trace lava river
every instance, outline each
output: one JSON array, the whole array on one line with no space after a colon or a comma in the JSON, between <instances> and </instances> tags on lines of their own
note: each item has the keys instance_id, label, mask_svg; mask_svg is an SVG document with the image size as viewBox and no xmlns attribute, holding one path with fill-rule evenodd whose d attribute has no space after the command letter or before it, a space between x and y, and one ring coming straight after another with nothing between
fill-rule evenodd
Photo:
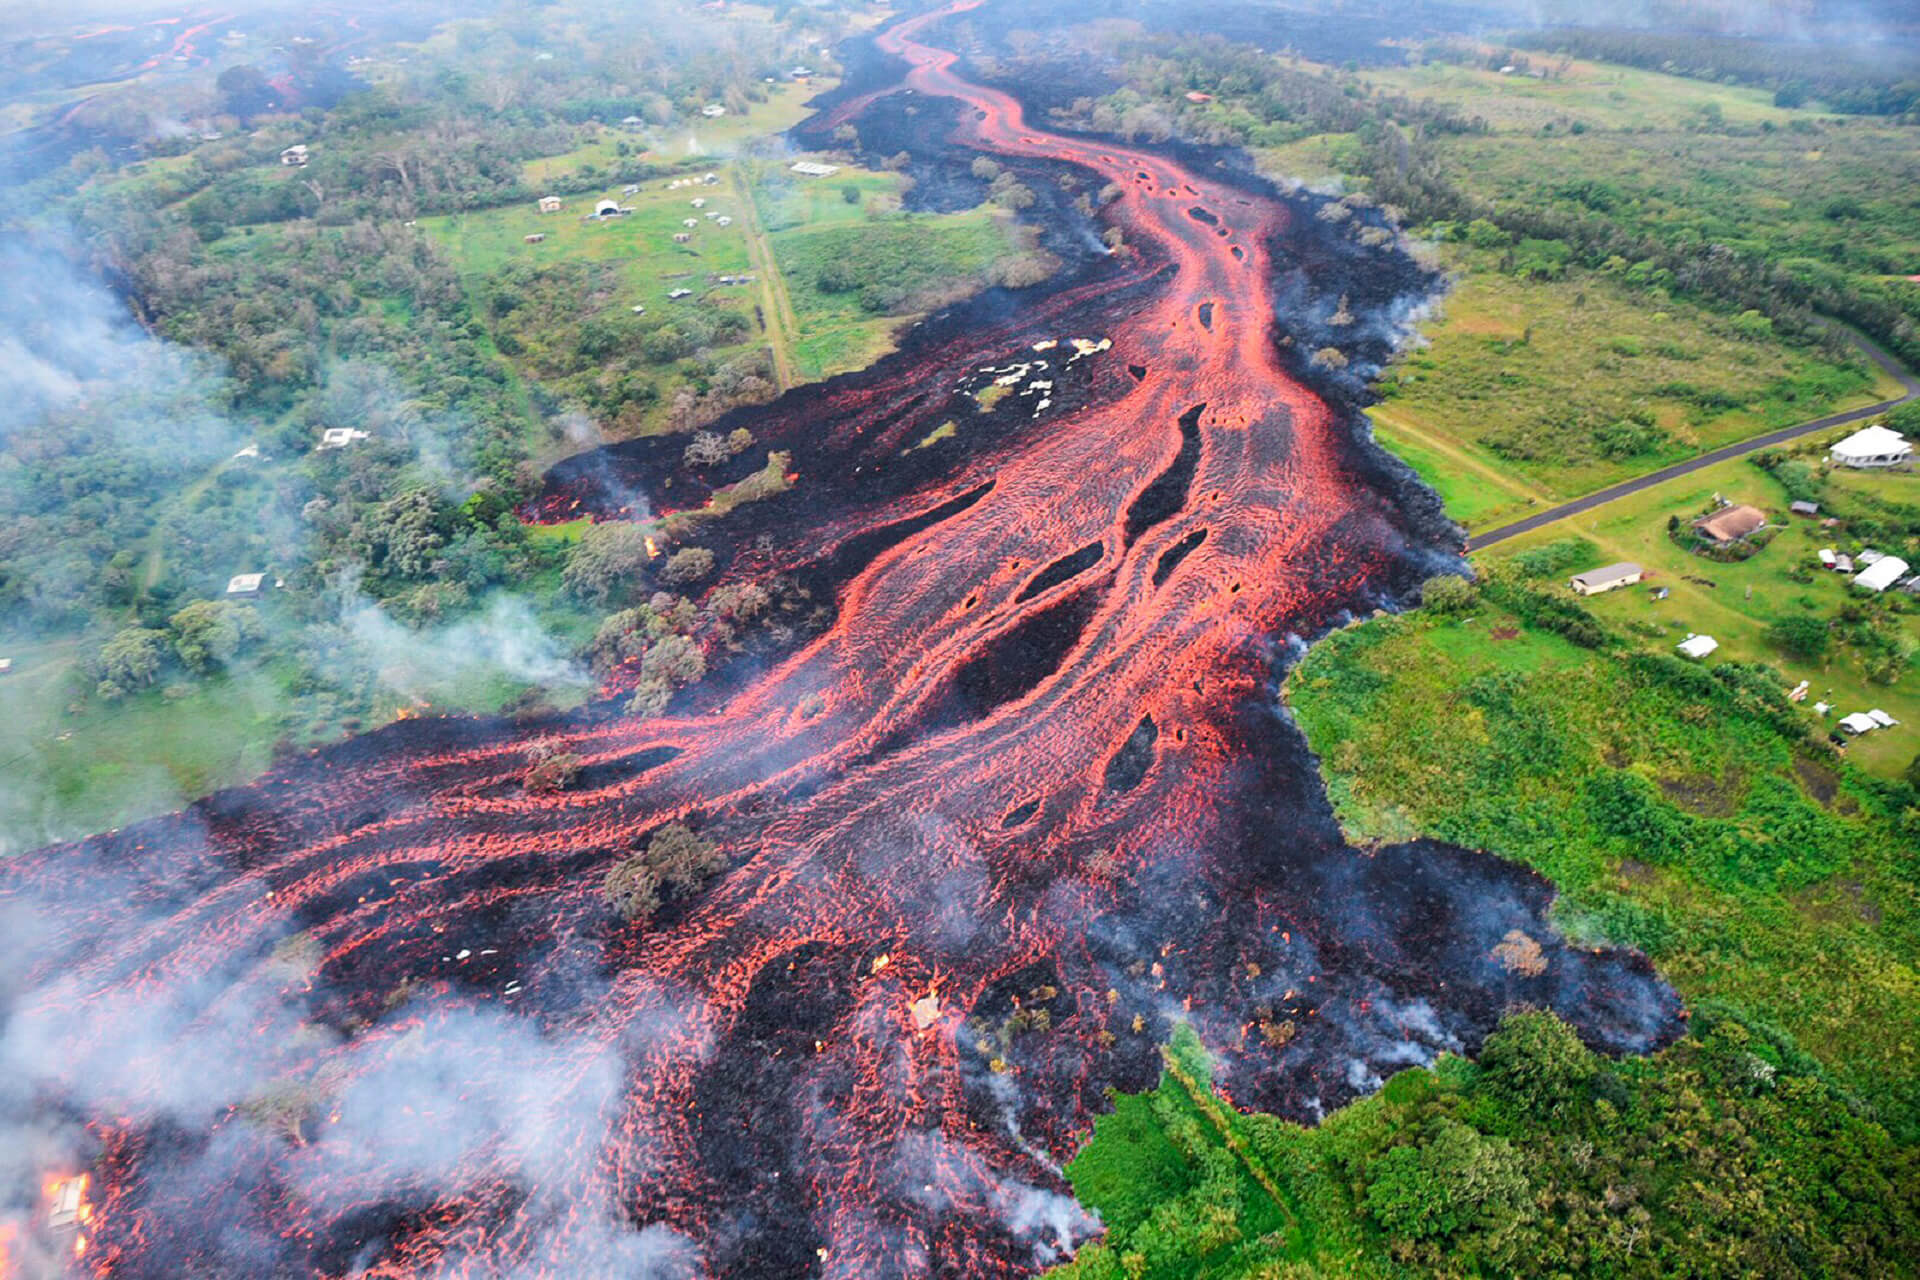
<instances>
[{"instance_id":1,"label":"lava river","mask_svg":"<svg viewBox=\"0 0 1920 1280\"><path fill-rule=\"evenodd\" d=\"M1032 1273L1099 1228L1074 1206L1059 1171L1114 1087L1147 1085L1175 1019L1197 1027L1233 1100L1307 1119L1442 1049L1472 1049L1511 1003L1554 1006L1603 1049L1641 1050L1673 1033L1679 1006L1639 956L1567 946L1544 919L1550 888L1494 858L1427 843L1364 851L1343 844L1305 747L1276 704L1276 675L1295 642L1403 595L1460 547L1429 496L1367 442L1349 396L1295 351L1378 348L1431 283L1397 250L1293 197L1222 168L1029 126L1017 100L966 81L934 41L951 8L900 21L875 41L888 77L849 92L811 125L915 120L922 148L991 156L1040 184L1075 174L1128 248L1084 257L1058 285L954 308L871 371L796 391L739 419L797 460L795 489L740 516L767 532L727 573L808 572L832 591L831 621L773 661L730 668L657 719L594 711L536 722L426 718L306 755L176 814L0 866L0 1239L16 1272L126 1276L994 1276ZM725 848L725 872L645 926L621 925L603 897L606 870L666 821L686 821ZM991 422L921 450L967 379L1026 363L1026 382ZM520 784L533 734L584 760L576 788L530 795ZM47 1228L46 1179L87 1173L86 1222L62 1235ZM1541 951L1517 966L1495 950L1518 931Z\"/></svg>"}]
</instances>

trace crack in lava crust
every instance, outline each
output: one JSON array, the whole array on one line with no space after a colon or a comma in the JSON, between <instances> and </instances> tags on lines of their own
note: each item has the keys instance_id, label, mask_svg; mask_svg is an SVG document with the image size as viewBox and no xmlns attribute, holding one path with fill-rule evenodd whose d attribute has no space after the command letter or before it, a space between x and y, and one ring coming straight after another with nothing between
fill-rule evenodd
<instances>
[{"instance_id":1,"label":"crack in lava crust","mask_svg":"<svg viewBox=\"0 0 1920 1280\"><path fill-rule=\"evenodd\" d=\"M4 1115L101 1170L93 1244L74 1268L124 1276L308 1274L886 1276L1026 1274L1097 1228L1072 1206L1058 1171L1110 1087L1146 1084L1171 1017L1189 1017L1219 1055L1229 1096L1308 1118L1405 1063L1476 1044L1512 1000L1554 1005L1605 1048L1644 1049L1672 1032L1678 1004L1639 957L1567 947L1544 921L1548 887L1490 859L1428 844L1362 853L1339 842L1304 746L1273 709L1274 635L1311 635L1417 579L1418 550L1352 420L1286 371L1273 336L1271 246L1289 237L1288 206L1146 151L1032 129L1013 98L966 83L921 35L955 6L898 23L876 42L906 62L905 88L967 104L957 142L1007 161L1075 165L1122 189L1104 214L1137 250L1103 393L1028 429L995 455L872 509L823 512L811 553L991 484L981 497L880 552L841 586L832 628L701 715L657 721L579 717L549 731L586 764L585 789L535 797L516 787L526 739L503 722L414 721L343 744L174 816L0 867L0 911L17 946L4 999ZM600 895L604 870L662 822L689 817L725 843L731 864L711 889L638 930L615 927ZM1130 529L1128 513L1181 456L1183 417L1199 432L1189 480L1167 517ZM1507 973L1489 952L1513 928L1543 942L1546 972ZM908 412L862 447L885 460L937 420L938 404ZM1101 288L1062 289L1037 310L1054 326L1097 311ZM1009 353L1003 326L936 371ZM1016 1006L1047 1011L1049 1031L1001 1032Z\"/></svg>"}]
</instances>

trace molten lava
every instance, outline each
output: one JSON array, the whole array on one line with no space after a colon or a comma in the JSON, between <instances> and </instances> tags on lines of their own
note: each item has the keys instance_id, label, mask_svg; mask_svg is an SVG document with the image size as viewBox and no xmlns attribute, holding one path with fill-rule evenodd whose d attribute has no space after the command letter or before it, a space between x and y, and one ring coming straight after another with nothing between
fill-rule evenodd
<instances>
[{"instance_id":1,"label":"molten lava","mask_svg":"<svg viewBox=\"0 0 1920 1280\"><path fill-rule=\"evenodd\" d=\"M763 534L730 572L792 573L832 599L831 621L776 663L726 668L664 719L591 712L529 724L419 718L294 761L183 813L0 866L0 929L10 940L0 1026L0 1119L31 1123L92 1159L100 1205L77 1269L118 1276L1003 1276L1030 1273L1098 1227L1068 1201L1059 1171L1113 1087L1148 1084L1172 1020L1189 1019L1216 1054L1231 1098L1310 1119L1406 1063L1475 1044L1514 1000L1558 1007L1603 1048L1645 1048L1671 1031L1677 1003L1638 957L1566 947L1544 919L1549 887L1493 859L1427 843L1362 853L1341 842L1302 742L1275 706L1274 676L1289 646L1405 591L1460 546L1434 506L1290 356L1315 307L1390 320L1427 283L1409 263L1253 179L1146 150L1035 129L1013 97L966 82L928 33L959 5L902 21L876 38L905 78L850 94L807 127L887 116L930 132L920 150L989 154L1033 179L1110 192L1099 214L1129 251L1091 253L1058 287L955 309L878 367L743 413L757 440L794 454L799 487L726 516ZM634 926L609 911L605 876L667 822L687 823L726 852L721 874ZM617 514L633 495L586 482L565 466L533 515ZM580 760L575 786L536 793L520 783L533 736ZM955 408L986 371L1049 359L994 410ZM614 449L589 461L608 476L642 455Z\"/></svg>"}]
</instances>

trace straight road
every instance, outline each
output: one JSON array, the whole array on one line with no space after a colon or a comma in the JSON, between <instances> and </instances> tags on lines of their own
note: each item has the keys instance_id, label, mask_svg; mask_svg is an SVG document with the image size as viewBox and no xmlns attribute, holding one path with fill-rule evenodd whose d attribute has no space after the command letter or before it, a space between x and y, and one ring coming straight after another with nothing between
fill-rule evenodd
<instances>
[{"instance_id":1,"label":"straight road","mask_svg":"<svg viewBox=\"0 0 1920 1280\"><path fill-rule=\"evenodd\" d=\"M738 200L750 259L760 283L761 309L773 358L777 391L785 392L798 383L793 360L793 346L797 339L799 327L778 263L759 217L754 195L741 175L739 165L735 164L729 170L729 186Z\"/></svg>"},{"instance_id":2,"label":"straight road","mask_svg":"<svg viewBox=\"0 0 1920 1280\"><path fill-rule=\"evenodd\" d=\"M1640 477L1625 481L1467 539L1467 551L1473 552L1712 465L1820 431L1868 418L1920 396L1920 381L1864 335L1848 334L1877 365L1900 383L1904 393L1894 399L1802 423L1722 447Z\"/></svg>"}]
</instances>

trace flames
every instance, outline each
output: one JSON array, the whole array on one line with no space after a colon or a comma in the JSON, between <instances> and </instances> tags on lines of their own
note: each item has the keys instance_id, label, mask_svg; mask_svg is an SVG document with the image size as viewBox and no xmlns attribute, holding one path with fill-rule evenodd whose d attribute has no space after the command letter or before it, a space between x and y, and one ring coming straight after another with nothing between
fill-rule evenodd
<instances>
[{"instance_id":1,"label":"flames","mask_svg":"<svg viewBox=\"0 0 1920 1280\"><path fill-rule=\"evenodd\" d=\"M246 1087L211 1119L154 1127L98 1161L104 1216L81 1181L74 1248L125 1276L610 1274L643 1230L684 1245L698 1273L745 1277L1024 1276L1053 1248L1018 1206L1068 1190L1058 1171L1113 1087L1148 1085L1173 1018L1188 1017L1216 1048L1231 1097L1303 1116L1342 1099L1373 1035L1394 1042L1471 1043L1512 999L1571 1003L1589 974L1620 993L1610 1030L1661 1016L1652 980L1614 957L1564 949L1544 920L1548 890L1502 864L1431 849L1361 855L1339 843L1303 745L1271 708L1275 635L1311 635L1417 581L1442 529L1413 523L1341 414L1288 372L1272 341L1271 279L1354 269L1339 253L1273 257L1341 233L1222 173L1194 174L1166 156L1030 129L1016 101L955 76L952 55L919 41L938 12L909 18L879 38L921 100L958 97L957 144L1122 191L1104 209L1136 251L1010 315L986 310L924 333L887 371L784 397L752 421L755 436L794 452L809 488L722 516L715 541L776 528L759 566L815 584L820 629L773 664L719 665L690 711L648 719L595 711L544 722L536 732L580 760L580 786L545 794L524 788L526 730L507 722L428 717L279 764L257 784L170 818L0 864L0 906L31 899L50 926L11 1015L71 1029L71 1056L92 1062L121 1047L161 1094L189 1053L247 1062ZM1113 354L1060 374L1047 420L958 432L949 474L897 461L952 413L943 391L1052 332L1110 334ZM673 823L712 841L715 871L666 883L650 917L615 918L606 876ZM1509 927L1540 941L1549 971L1506 970L1489 955ZM88 898L77 867L138 867L139 897ZM132 1006L181 1031L178 1044L121 1043L119 1012ZM1404 302L1393 285L1326 281L1361 310ZM556 492L528 514L582 515L580 495ZM1459 948L1451 931L1506 912L1489 937ZM453 1062L437 1059L454 1027L475 1028ZM541 1123L488 1125L527 1110Z\"/></svg>"}]
</instances>

